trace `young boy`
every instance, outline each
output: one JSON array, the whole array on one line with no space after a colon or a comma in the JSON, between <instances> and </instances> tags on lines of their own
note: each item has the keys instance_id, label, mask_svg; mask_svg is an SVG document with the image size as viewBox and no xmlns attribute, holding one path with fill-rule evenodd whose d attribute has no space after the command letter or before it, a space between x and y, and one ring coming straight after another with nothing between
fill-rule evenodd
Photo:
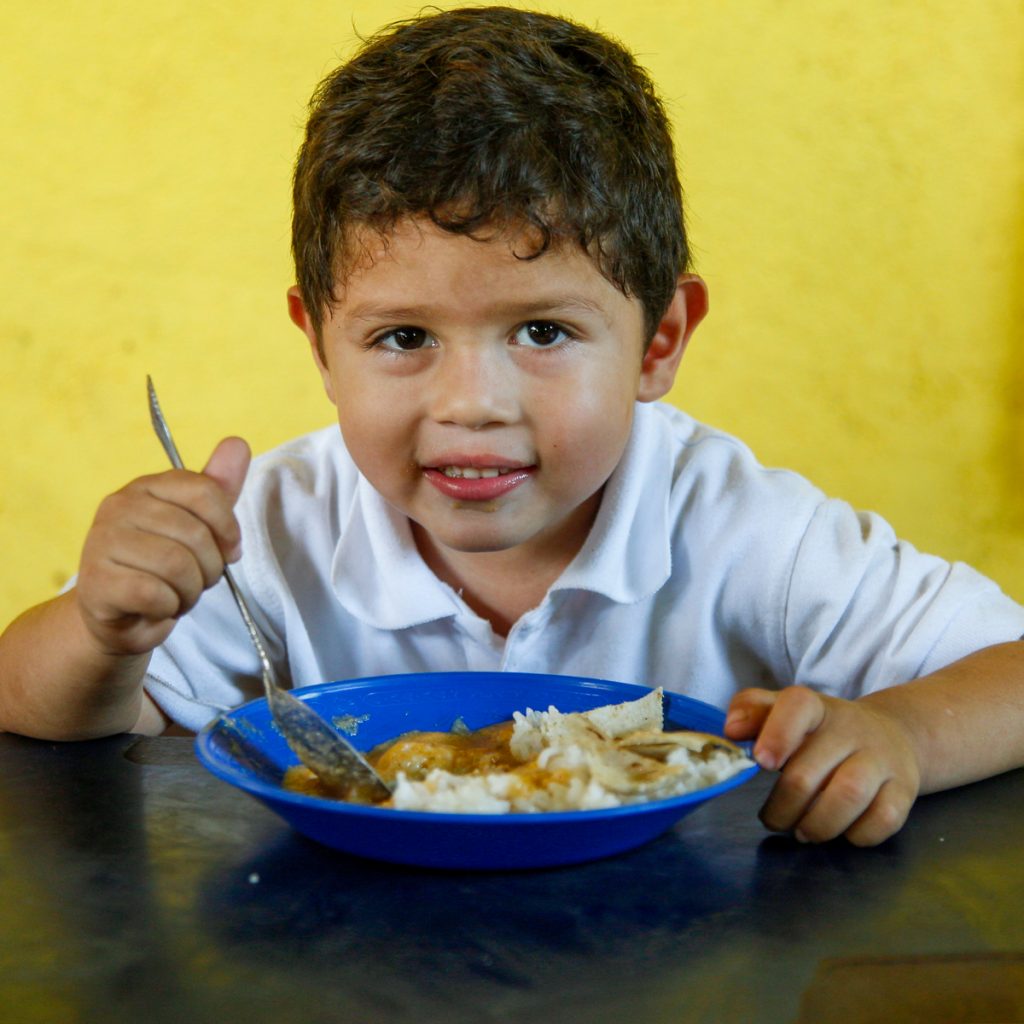
<instances>
[{"instance_id":1,"label":"young boy","mask_svg":"<svg viewBox=\"0 0 1024 1024\"><path fill-rule=\"evenodd\" d=\"M234 561L281 675L298 685L356 676L426 670L504 669L600 676L665 686L728 707L727 734L753 740L760 764L782 772L762 813L766 826L817 842L843 834L856 844L878 843L900 827L918 793L960 784L1024 764L1024 611L972 570L915 552L874 515L857 513L792 474L760 467L742 444L657 401L669 390L688 340L708 309L705 285L690 269L668 122L646 76L619 44L561 19L501 7L439 13L386 29L318 88L295 173L293 242L298 284L287 293L291 318L304 332L341 426L296 440L254 462L240 439L221 441L202 472L169 471L135 480L102 503L87 537L75 588L17 619L0 641L0 728L69 740L131 730L157 734L172 720L195 730L222 709L259 694L259 668L220 575Z\"/></svg>"}]
</instances>

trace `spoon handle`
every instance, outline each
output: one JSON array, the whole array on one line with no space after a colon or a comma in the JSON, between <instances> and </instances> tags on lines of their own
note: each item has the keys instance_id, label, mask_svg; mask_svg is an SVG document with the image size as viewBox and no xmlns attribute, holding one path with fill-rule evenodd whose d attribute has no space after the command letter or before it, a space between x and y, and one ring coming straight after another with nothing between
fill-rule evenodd
<instances>
[{"instance_id":1,"label":"spoon handle","mask_svg":"<svg viewBox=\"0 0 1024 1024\"><path fill-rule=\"evenodd\" d=\"M265 684L278 685L274 671L265 649L261 635L255 624L251 613L229 567L225 566L224 577L240 612L250 638L260 659ZM172 465L178 469L184 469L184 464L160 407L151 377L147 375L147 388L152 425Z\"/></svg>"}]
</instances>

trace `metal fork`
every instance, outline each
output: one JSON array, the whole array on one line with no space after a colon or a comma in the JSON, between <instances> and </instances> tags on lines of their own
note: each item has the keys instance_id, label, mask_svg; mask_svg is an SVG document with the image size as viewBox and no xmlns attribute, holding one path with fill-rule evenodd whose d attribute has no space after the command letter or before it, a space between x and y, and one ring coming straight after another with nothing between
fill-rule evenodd
<instances>
[{"instance_id":1,"label":"metal fork","mask_svg":"<svg viewBox=\"0 0 1024 1024\"><path fill-rule=\"evenodd\" d=\"M304 702L279 685L265 648L264 642L230 568L225 566L223 575L236 603L261 664L264 690L275 725L299 759L331 789L342 793L356 791L370 800L385 799L390 793L390 788L363 757L342 734ZM180 470L184 466L161 410L151 378L147 375L147 389L152 425L172 465Z\"/></svg>"}]
</instances>

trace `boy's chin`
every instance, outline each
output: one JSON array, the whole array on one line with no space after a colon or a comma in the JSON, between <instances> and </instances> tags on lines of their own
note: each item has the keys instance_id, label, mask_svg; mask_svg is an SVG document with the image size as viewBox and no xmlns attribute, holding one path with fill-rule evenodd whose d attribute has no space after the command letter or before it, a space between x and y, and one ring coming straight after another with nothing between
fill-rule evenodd
<instances>
[{"instance_id":1,"label":"boy's chin","mask_svg":"<svg viewBox=\"0 0 1024 1024\"><path fill-rule=\"evenodd\" d=\"M462 524L457 528L431 530L419 523L413 523L413 532L421 552L425 547L469 554L492 554L517 548L531 539L527 531L517 531L508 527L502 528L496 523Z\"/></svg>"},{"instance_id":2,"label":"boy's chin","mask_svg":"<svg viewBox=\"0 0 1024 1024\"><path fill-rule=\"evenodd\" d=\"M551 516L518 514L518 510L503 502L459 504L440 516L425 516L423 521L410 518L416 543L422 554L432 551L484 556L516 551L539 563L547 561L568 564L584 543L597 511L600 492L590 501L585 502L566 517L552 521Z\"/></svg>"},{"instance_id":3,"label":"boy's chin","mask_svg":"<svg viewBox=\"0 0 1024 1024\"><path fill-rule=\"evenodd\" d=\"M466 554L490 554L512 550L520 546L526 540L504 535L482 534L469 534L461 533L450 537L431 535L431 541L435 546Z\"/></svg>"}]
</instances>

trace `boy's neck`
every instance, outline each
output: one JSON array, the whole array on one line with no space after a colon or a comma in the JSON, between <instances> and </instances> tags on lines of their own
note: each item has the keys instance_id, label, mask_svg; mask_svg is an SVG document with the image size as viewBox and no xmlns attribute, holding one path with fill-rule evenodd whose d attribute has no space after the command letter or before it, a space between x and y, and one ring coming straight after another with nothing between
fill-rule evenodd
<instances>
[{"instance_id":1,"label":"boy's neck","mask_svg":"<svg viewBox=\"0 0 1024 1024\"><path fill-rule=\"evenodd\" d=\"M539 542L524 544L512 549L486 552L464 552L441 546L414 521L410 523L417 547L426 564L436 576L457 591L470 608L489 623L497 635L506 636L519 618L540 604L549 590L581 548L595 517L600 498L599 493L584 514L586 521L580 525L578 541L570 545Z\"/></svg>"}]
</instances>

